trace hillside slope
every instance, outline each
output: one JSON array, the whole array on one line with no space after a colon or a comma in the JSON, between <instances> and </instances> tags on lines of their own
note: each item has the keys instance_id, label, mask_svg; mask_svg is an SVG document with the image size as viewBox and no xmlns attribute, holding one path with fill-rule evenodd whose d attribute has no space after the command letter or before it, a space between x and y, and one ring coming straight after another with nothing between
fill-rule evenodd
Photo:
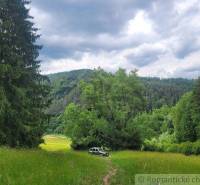
<instances>
[{"instance_id":1,"label":"hillside slope","mask_svg":"<svg viewBox=\"0 0 200 185\"><path fill-rule=\"evenodd\" d=\"M168 105L170 106L175 105L181 96L185 93L192 90L195 81L193 80L179 78L175 79L164 79L156 78L140 77L141 82L143 83L146 90L145 94L147 101L147 110L151 110L155 108L159 108L164 105ZM79 102L79 92L77 87L80 80L88 81L91 78L94 71L87 69L81 69L83 70L78 70L67 72L58 73L49 75L51 83L52 88L52 92L51 94L53 101L48 111L50 114L55 115L62 113L67 104L71 102Z\"/></svg>"},{"instance_id":2,"label":"hillside slope","mask_svg":"<svg viewBox=\"0 0 200 185\"><path fill-rule=\"evenodd\" d=\"M78 100L79 95L77 87L80 80L84 80L85 81L89 80L92 75L93 71L88 69L84 69L82 70L76 70L68 72L64 72L60 73L52 74L48 76L50 80L52 88L51 96L53 101L52 102L51 106L49 107L48 112L53 115L56 115L62 113L64 109L69 102L77 102Z\"/></svg>"}]
</instances>

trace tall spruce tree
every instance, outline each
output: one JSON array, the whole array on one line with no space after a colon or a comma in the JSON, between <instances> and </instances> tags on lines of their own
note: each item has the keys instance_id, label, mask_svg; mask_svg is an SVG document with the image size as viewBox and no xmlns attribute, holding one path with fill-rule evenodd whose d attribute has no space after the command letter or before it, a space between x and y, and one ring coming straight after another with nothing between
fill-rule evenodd
<instances>
[{"instance_id":1,"label":"tall spruce tree","mask_svg":"<svg viewBox=\"0 0 200 185\"><path fill-rule=\"evenodd\" d=\"M198 139L200 139L200 76L196 83L195 87L193 91L193 100L192 98L193 102L192 100L193 104L192 115L194 121L196 125L196 130Z\"/></svg>"},{"instance_id":2,"label":"tall spruce tree","mask_svg":"<svg viewBox=\"0 0 200 185\"><path fill-rule=\"evenodd\" d=\"M36 41L39 37L37 30L34 26L29 15L29 11L25 6L31 2L24 0L0 0L0 145L7 145L13 147L36 147L41 141L41 137L43 133L46 117L43 110L47 106L48 102L46 98L48 95L49 89L45 82L46 78L39 74L39 69L40 61L37 60L41 46L37 45Z\"/></svg>"}]
</instances>

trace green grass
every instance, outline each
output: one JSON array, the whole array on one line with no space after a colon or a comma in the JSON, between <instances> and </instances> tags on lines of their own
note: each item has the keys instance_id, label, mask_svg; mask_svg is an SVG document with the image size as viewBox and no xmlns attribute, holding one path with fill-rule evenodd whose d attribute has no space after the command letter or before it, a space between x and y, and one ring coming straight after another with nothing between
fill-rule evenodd
<instances>
[{"instance_id":1,"label":"green grass","mask_svg":"<svg viewBox=\"0 0 200 185\"><path fill-rule=\"evenodd\" d=\"M2 148L0 150L0 185L90 185L101 185L103 176L107 173L107 161L103 158L88 155L87 152L77 152L69 150L69 140L65 138L58 136L54 138L54 135L45 137L46 144L40 147L49 151L37 150L17 150Z\"/></svg>"},{"instance_id":2,"label":"green grass","mask_svg":"<svg viewBox=\"0 0 200 185\"><path fill-rule=\"evenodd\" d=\"M112 185L133 185L134 183L134 178L135 174L190 174L199 174L200 170L200 157L194 156L190 156L190 157L179 154L164 153L140 152L126 151L122 151L124 152L117 152L113 153L112 157L112 161L114 165L118 168L118 172L114 179L113 180Z\"/></svg>"},{"instance_id":3,"label":"green grass","mask_svg":"<svg viewBox=\"0 0 200 185\"><path fill-rule=\"evenodd\" d=\"M58 135L46 135L48 136L44 136L43 138L45 142L39 146L40 148L44 150L53 152L54 151L66 151L70 150L71 141L70 139L65 137L66 136Z\"/></svg>"},{"instance_id":4,"label":"green grass","mask_svg":"<svg viewBox=\"0 0 200 185\"><path fill-rule=\"evenodd\" d=\"M108 173L111 163L108 161L111 160L112 164L117 170L117 174L112 179L112 185L134 185L134 176L139 173L150 174L158 174L162 173L177 174L198 174L200 171L200 157L194 156L187 157L181 154L142 152L127 151L117 152L113 152L110 158L97 157L89 155L87 152L77 152L70 149L70 145L71 141L66 137L55 135L44 136L45 143L40 145L41 150L19 150L4 148L0 148L0 185L102 185L102 178Z\"/></svg>"}]
</instances>

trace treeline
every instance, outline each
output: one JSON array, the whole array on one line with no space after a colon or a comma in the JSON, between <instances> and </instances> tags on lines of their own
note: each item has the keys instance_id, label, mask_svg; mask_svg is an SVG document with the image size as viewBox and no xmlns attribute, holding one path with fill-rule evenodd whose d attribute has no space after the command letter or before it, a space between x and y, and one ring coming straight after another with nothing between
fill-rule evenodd
<instances>
[{"instance_id":1,"label":"treeline","mask_svg":"<svg viewBox=\"0 0 200 185\"><path fill-rule=\"evenodd\" d=\"M76 103L72 103L67 106L64 112L59 118L61 124L58 130L72 138L74 149L84 149L93 146L102 146L114 149L137 149L161 151L169 151L189 153L188 150L188 146L195 145L189 152L197 154L199 137L200 117L199 113L200 109L200 80L197 81L195 87L191 92L185 94L178 102L175 106L164 105L160 108L149 110L149 99L146 95L146 88L138 77L136 72L132 72L128 74L123 69L119 69L115 74L108 73L100 69L95 71L93 76L88 82L82 81L78 85L80 96L80 100ZM184 142L189 142L188 144Z\"/></svg>"},{"instance_id":2,"label":"treeline","mask_svg":"<svg viewBox=\"0 0 200 185\"><path fill-rule=\"evenodd\" d=\"M195 82L195 80L191 80L180 78L171 78L167 79L153 78L149 78L143 77L139 79L141 79L141 83L143 83L146 88L145 97L146 95L147 103L147 108L150 112L151 110L160 108L164 105L170 106L174 106L176 104L183 94L192 90L194 86Z\"/></svg>"},{"instance_id":3,"label":"treeline","mask_svg":"<svg viewBox=\"0 0 200 185\"><path fill-rule=\"evenodd\" d=\"M173 152L178 152L188 154L200 154L200 78L197 82L195 87L192 92L186 93L180 100L175 107L170 108L168 112L165 111L166 117L163 113L159 115L163 118L162 124L169 122L168 123L168 130L165 130L154 136L145 139L143 147L144 150L156 151ZM149 119L154 116L149 114Z\"/></svg>"},{"instance_id":4,"label":"treeline","mask_svg":"<svg viewBox=\"0 0 200 185\"><path fill-rule=\"evenodd\" d=\"M12 147L37 147L40 142L41 144L41 137L45 130L46 120L47 118L43 110L45 109L48 104L48 98L49 88L47 82L46 84L47 78L39 74L39 67L40 61L37 59L41 46L37 45L36 41L39 37L37 30L33 25L26 6L30 2L22 0L1 0L0 3L0 145L4 145Z\"/></svg>"},{"instance_id":5,"label":"treeline","mask_svg":"<svg viewBox=\"0 0 200 185\"><path fill-rule=\"evenodd\" d=\"M79 103L80 93L78 85L80 80L88 81L95 76L95 70L83 69L81 70L77 70L73 71L54 74L49 75L50 80L52 89L51 96L53 101L51 105L48 109L47 112L52 115L59 115L64 112L65 107L70 103ZM174 79L163 79L157 78L139 77L140 82L144 85L145 89L145 95L144 95L147 100L147 107L148 111L152 111L153 109L160 108L164 105L172 106L175 105L182 95L192 90L194 86L195 80L184 79L180 78Z\"/></svg>"}]
</instances>

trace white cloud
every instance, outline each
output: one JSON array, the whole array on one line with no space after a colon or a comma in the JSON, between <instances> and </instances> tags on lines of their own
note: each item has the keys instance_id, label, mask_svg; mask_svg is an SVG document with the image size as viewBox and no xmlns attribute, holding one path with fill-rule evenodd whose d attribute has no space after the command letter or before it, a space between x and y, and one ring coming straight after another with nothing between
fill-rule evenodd
<instances>
[{"instance_id":1,"label":"white cloud","mask_svg":"<svg viewBox=\"0 0 200 185\"><path fill-rule=\"evenodd\" d=\"M64 71L68 71L78 69L92 69L97 68L100 66L104 66L104 70L105 69L108 71L114 71L121 66L121 67L125 68L129 67L126 62L124 58L118 54L117 54L114 52L106 52L102 51L97 55L95 55L91 53L85 53L83 54L81 59L79 60L72 59L66 58L55 60L48 60L48 62L46 62L42 63L41 70L43 74L55 73L57 72Z\"/></svg>"},{"instance_id":2,"label":"white cloud","mask_svg":"<svg viewBox=\"0 0 200 185\"><path fill-rule=\"evenodd\" d=\"M51 34L53 35L45 36L45 34L42 38L42 39L46 44L56 46L61 46L59 45L66 46L78 46L78 45L83 43L86 42L86 38L81 37L77 36L70 35L68 36L57 35Z\"/></svg>"},{"instance_id":3,"label":"white cloud","mask_svg":"<svg viewBox=\"0 0 200 185\"><path fill-rule=\"evenodd\" d=\"M177 0L179 1L175 1L174 8L177 13L181 15L182 14L186 13L191 9L196 6L196 5L198 2L198 0Z\"/></svg>"},{"instance_id":4,"label":"white cloud","mask_svg":"<svg viewBox=\"0 0 200 185\"><path fill-rule=\"evenodd\" d=\"M48 31L50 29L52 17L50 14L36 7L32 6L31 5L30 14L30 15L34 17L34 21L33 21L40 30L41 28L40 32L44 33L45 35L47 30Z\"/></svg>"},{"instance_id":5,"label":"white cloud","mask_svg":"<svg viewBox=\"0 0 200 185\"><path fill-rule=\"evenodd\" d=\"M193 53L187 57L183 59L178 59L172 54L167 54L161 57L155 62L142 68L139 70L139 74L142 76L158 76L163 78L174 77L183 77L183 76L187 78L197 78L200 74L200 59L199 61L200 55L200 51L196 51L198 52Z\"/></svg>"},{"instance_id":6,"label":"white cloud","mask_svg":"<svg viewBox=\"0 0 200 185\"><path fill-rule=\"evenodd\" d=\"M150 49L149 46L142 46L134 50L127 50L120 53L112 52L101 52L97 55L90 53L84 53L82 58L79 60L65 58L57 60L50 60L42 65L41 69L44 74L54 73L62 71L67 71L79 69L92 69L104 66L103 68L108 71L113 72L117 70L120 67L127 69L128 72L137 68L140 71L138 72L140 76L149 76L153 77L158 76L162 78L176 77L197 78L200 74L200 51L193 53L187 57L183 59L178 59L172 54L166 53L161 54L156 61L148 64L144 66L138 67L134 63L127 60L127 53L134 52L138 55L142 53L140 50L146 50ZM154 49L158 48L164 51L162 46L156 45Z\"/></svg>"},{"instance_id":7,"label":"white cloud","mask_svg":"<svg viewBox=\"0 0 200 185\"><path fill-rule=\"evenodd\" d=\"M109 71L114 71L121 67L131 70L138 68L140 75L145 76L176 77L195 77L199 74L200 68L200 0L169 0L165 1L159 0L148 1L142 0L136 0L134 4L129 0L120 1L120 0L101 1L97 0L85 0L81 1L75 0L59 0L55 2L48 2L48 0L35 0L30 12L41 31L42 35L41 41L45 48L42 53L44 59L41 68L43 74L83 68L94 68L101 67ZM84 7L84 11L80 10Z\"/></svg>"},{"instance_id":8,"label":"white cloud","mask_svg":"<svg viewBox=\"0 0 200 185\"><path fill-rule=\"evenodd\" d=\"M124 31L126 34L131 36L139 34L150 35L154 34L153 23L148 16L148 15L145 11L141 10L137 12L137 13L133 19L129 20L124 29Z\"/></svg>"},{"instance_id":9,"label":"white cloud","mask_svg":"<svg viewBox=\"0 0 200 185\"><path fill-rule=\"evenodd\" d=\"M130 49L125 50L125 53L129 55L130 54L135 54L136 56L139 55L145 54L146 52L153 51L158 51L158 50L162 53L166 51L167 50L166 46L161 43L157 42L159 43L146 43L142 44L137 47Z\"/></svg>"}]
</instances>

